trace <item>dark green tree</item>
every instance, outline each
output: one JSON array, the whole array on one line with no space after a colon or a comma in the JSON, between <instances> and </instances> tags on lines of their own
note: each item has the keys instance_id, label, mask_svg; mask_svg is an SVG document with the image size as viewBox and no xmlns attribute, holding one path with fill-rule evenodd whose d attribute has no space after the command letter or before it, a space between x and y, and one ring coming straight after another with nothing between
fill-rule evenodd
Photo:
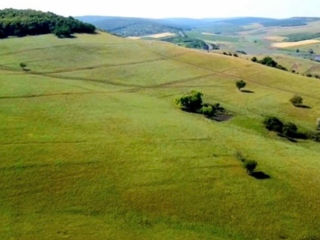
<instances>
[{"instance_id":1,"label":"dark green tree","mask_svg":"<svg viewBox=\"0 0 320 240\"><path fill-rule=\"evenodd\" d=\"M258 164L256 161L252 160L249 160L244 162L244 167L247 171L249 175L252 175Z\"/></svg>"},{"instance_id":2,"label":"dark green tree","mask_svg":"<svg viewBox=\"0 0 320 240\"><path fill-rule=\"evenodd\" d=\"M274 117L268 117L264 120L264 124L266 128L270 131L274 131L280 133L283 131L283 125L284 125L278 118Z\"/></svg>"},{"instance_id":3,"label":"dark green tree","mask_svg":"<svg viewBox=\"0 0 320 240\"><path fill-rule=\"evenodd\" d=\"M254 57L250 60L253 62L257 62L259 60L255 57Z\"/></svg>"},{"instance_id":4,"label":"dark green tree","mask_svg":"<svg viewBox=\"0 0 320 240\"><path fill-rule=\"evenodd\" d=\"M196 91L192 91L190 95L187 95L180 98L176 101L184 110L192 112L196 112L200 110L202 107L203 100L202 99L203 94L200 92Z\"/></svg>"},{"instance_id":5,"label":"dark green tree","mask_svg":"<svg viewBox=\"0 0 320 240\"><path fill-rule=\"evenodd\" d=\"M268 56L259 61L259 63L260 63L267 66L273 67L277 67L278 63L271 58L271 57Z\"/></svg>"},{"instance_id":6,"label":"dark green tree","mask_svg":"<svg viewBox=\"0 0 320 240\"><path fill-rule=\"evenodd\" d=\"M298 130L297 126L293 123L289 122L289 123L284 124L282 131L283 135L286 137L291 138L295 138L298 134Z\"/></svg>"},{"instance_id":7,"label":"dark green tree","mask_svg":"<svg viewBox=\"0 0 320 240\"><path fill-rule=\"evenodd\" d=\"M239 90L243 89L244 87L245 89L246 83L246 82L242 80L240 80L236 82L236 86L238 89Z\"/></svg>"},{"instance_id":8,"label":"dark green tree","mask_svg":"<svg viewBox=\"0 0 320 240\"><path fill-rule=\"evenodd\" d=\"M62 38L69 38L71 37L73 32L72 33L71 27L65 24L64 25L58 26L55 28L54 33L57 37Z\"/></svg>"},{"instance_id":9,"label":"dark green tree","mask_svg":"<svg viewBox=\"0 0 320 240\"><path fill-rule=\"evenodd\" d=\"M297 95L293 96L290 100L290 101L294 106L298 107L302 105L303 105L303 98L300 96Z\"/></svg>"}]
</instances>

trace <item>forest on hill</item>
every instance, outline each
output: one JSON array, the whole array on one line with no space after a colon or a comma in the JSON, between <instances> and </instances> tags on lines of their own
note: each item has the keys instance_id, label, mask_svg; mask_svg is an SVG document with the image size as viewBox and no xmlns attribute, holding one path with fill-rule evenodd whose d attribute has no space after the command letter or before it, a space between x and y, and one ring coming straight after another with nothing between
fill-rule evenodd
<instances>
[{"instance_id":1,"label":"forest on hill","mask_svg":"<svg viewBox=\"0 0 320 240\"><path fill-rule=\"evenodd\" d=\"M52 33L56 34L59 37L70 37L74 33L94 33L96 28L91 24L82 22L78 20L71 17L66 18L53 13L30 10L5 9L0 11L0 38L5 38L9 36L15 36L22 37L28 35L36 35Z\"/></svg>"}]
</instances>

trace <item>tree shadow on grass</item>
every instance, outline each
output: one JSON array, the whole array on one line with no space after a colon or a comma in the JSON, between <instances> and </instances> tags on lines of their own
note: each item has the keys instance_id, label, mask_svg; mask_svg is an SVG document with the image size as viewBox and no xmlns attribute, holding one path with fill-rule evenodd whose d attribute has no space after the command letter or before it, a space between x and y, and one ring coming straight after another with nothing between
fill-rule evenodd
<instances>
[{"instance_id":1,"label":"tree shadow on grass","mask_svg":"<svg viewBox=\"0 0 320 240\"><path fill-rule=\"evenodd\" d=\"M259 172L254 172L249 175L258 180L263 180L270 179L271 177L271 176L261 171L257 171Z\"/></svg>"},{"instance_id":2,"label":"tree shadow on grass","mask_svg":"<svg viewBox=\"0 0 320 240\"><path fill-rule=\"evenodd\" d=\"M256 93L254 91L248 90L241 90L241 92L251 94Z\"/></svg>"},{"instance_id":3,"label":"tree shadow on grass","mask_svg":"<svg viewBox=\"0 0 320 240\"><path fill-rule=\"evenodd\" d=\"M296 105L297 108L312 109L312 107L311 106L300 104L302 105Z\"/></svg>"}]
</instances>

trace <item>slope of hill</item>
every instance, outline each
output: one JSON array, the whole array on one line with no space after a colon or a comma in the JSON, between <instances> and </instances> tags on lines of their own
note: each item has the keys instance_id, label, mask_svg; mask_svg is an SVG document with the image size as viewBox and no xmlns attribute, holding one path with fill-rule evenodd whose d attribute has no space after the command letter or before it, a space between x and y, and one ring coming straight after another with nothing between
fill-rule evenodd
<instances>
[{"instance_id":1,"label":"slope of hill","mask_svg":"<svg viewBox=\"0 0 320 240\"><path fill-rule=\"evenodd\" d=\"M240 240L263 239L320 239L320 160L319 143L302 140L292 142L266 131L262 123L265 116L271 115L295 123L305 130L315 130L315 120L320 116L320 80L295 75L241 59L181 48L164 42L123 39L104 33L93 35L79 35L74 39L57 39L50 35L0 40L0 119L1 123L0 152L0 239L87 239L187 239ZM175 104L175 99L195 89L203 92L207 103L219 102L234 114L232 119L221 123L210 120L202 116L181 111ZM271 179L259 180L248 175L237 158L239 154L258 162L258 171L270 175ZM293 107L289 100L295 93L303 96L310 109ZM235 88L235 80L244 79L252 93L242 93Z\"/></svg>"}]
</instances>

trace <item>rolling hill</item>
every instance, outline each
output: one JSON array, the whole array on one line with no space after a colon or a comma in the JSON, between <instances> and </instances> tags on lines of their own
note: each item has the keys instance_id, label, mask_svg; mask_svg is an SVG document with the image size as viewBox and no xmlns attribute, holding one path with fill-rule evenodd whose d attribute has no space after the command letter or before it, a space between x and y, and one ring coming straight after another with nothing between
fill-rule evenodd
<instances>
[{"instance_id":1,"label":"rolling hill","mask_svg":"<svg viewBox=\"0 0 320 240\"><path fill-rule=\"evenodd\" d=\"M266 130L262 122L266 116L275 116L295 123L303 130L315 130L316 119L320 117L320 80L296 75L237 58L182 48L166 42L124 39L104 33L94 35L81 34L72 39L58 39L52 35L5 39L0 41L0 119L1 123L0 152L0 240L21 239L25 240L44 239L129 239L193 239L227 240L278 239L312 240L320 238L320 150L319 143L308 140L290 141ZM217 122L196 114L181 111L174 100L193 90L202 91L205 102L222 104L234 116L229 121ZM239 154L258 163L258 171L268 174L271 179L259 180L248 175L238 158ZM309 108L295 108L288 100L295 94L302 95ZM238 91L234 83L241 78L247 82L248 93Z\"/></svg>"},{"instance_id":2,"label":"rolling hill","mask_svg":"<svg viewBox=\"0 0 320 240\"><path fill-rule=\"evenodd\" d=\"M302 26L306 25L309 23L319 21L319 18L312 18L300 17L284 19L261 18L257 17L220 18L206 18L202 19L180 18L149 19L143 18L117 17L99 16L80 16L76 19L93 24L97 27L106 31L122 36L141 36L165 32L175 32L183 30L185 31L192 30L207 31L212 33L217 32L227 34L239 32L245 30L247 25L255 24L259 24L265 27L279 27Z\"/></svg>"},{"instance_id":3,"label":"rolling hill","mask_svg":"<svg viewBox=\"0 0 320 240\"><path fill-rule=\"evenodd\" d=\"M176 33L180 31L181 29L173 26L169 26L161 23L155 20L139 18L114 17L90 16L84 16L82 17L77 17L77 19L94 24L98 28L123 37L132 36L142 36L160 33L167 32L171 32Z\"/></svg>"}]
</instances>

